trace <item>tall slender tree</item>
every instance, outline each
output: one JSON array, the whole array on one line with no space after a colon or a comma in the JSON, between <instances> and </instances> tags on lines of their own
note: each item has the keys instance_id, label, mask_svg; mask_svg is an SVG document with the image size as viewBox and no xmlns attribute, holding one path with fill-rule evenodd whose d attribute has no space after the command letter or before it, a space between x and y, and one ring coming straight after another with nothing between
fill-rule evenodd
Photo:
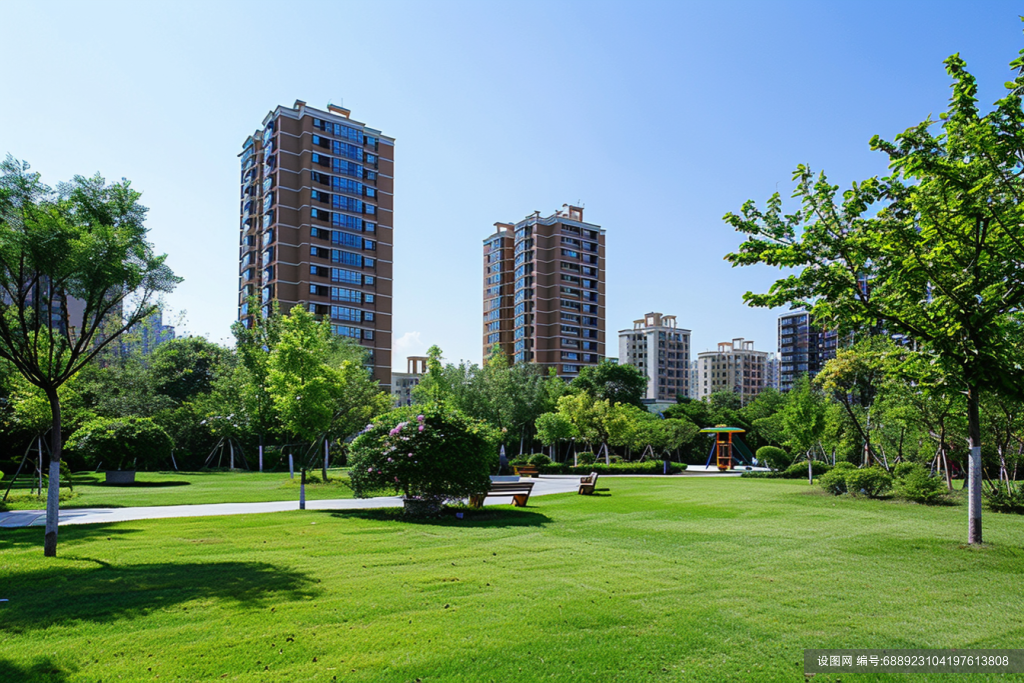
<instances>
[{"instance_id":1,"label":"tall slender tree","mask_svg":"<svg viewBox=\"0 0 1024 683\"><path fill-rule=\"evenodd\" d=\"M801 209L785 215L778 192L770 198L764 211L748 200L740 214L726 214L725 220L748 238L726 259L735 265L765 264L799 271L779 280L764 294L747 293L744 298L751 306L777 306L795 303L809 307L818 321L846 333L878 325L911 338L966 394L971 454L969 465L968 541L982 543L980 393L986 389L1014 397L1024 391L1024 372L1017 352L1024 344L1024 329L1018 313L1024 308L1024 113L1021 94L1024 90L1024 51L1010 64L1015 73L1006 94L984 115L977 106L977 83L958 54L944 62L953 81L951 102L939 124L930 118L898 135L893 143L874 136L870 146L887 154L892 175L857 182L844 192L803 164L794 173Z\"/></svg>"},{"instance_id":2,"label":"tall slender tree","mask_svg":"<svg viewBox=\"0 0 1024 683\"><path fill-rule=\"evenodd\" d=\"M50 406L52 422L44 555L56 556L59 509L59 474L62 446L62 415L59 388L122 333L156 311L155 298L162 292L169 292L180 281L147 241L144 220L147 210L139 202L140 195L126 180L109 185L99 174L90 178L79 176L53 190L42 183L39 174L30 172L28 164L9 157L0 165L0 356L13 364L24 378L44 392Z\"/></svg>"}]
</instances>

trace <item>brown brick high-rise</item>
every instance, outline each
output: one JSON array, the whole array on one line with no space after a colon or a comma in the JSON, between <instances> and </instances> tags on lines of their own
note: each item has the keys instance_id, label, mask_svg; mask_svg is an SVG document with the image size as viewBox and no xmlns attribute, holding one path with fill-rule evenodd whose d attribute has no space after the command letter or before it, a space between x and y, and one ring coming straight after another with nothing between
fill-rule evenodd
<instances>
[{"instance_id":1,"label":"brown brick high-rise","mask_svg":"<svg viewBox=\"0 0 1024 683\"><path fill-rule=\"evenodd\" d=\"M275 300L283 313L299 303L331 322L334 333L358 340L368 351L374 377L386 388L391 382L394 140L349 118L350 111L330 104L325 112L297 100L293 108L279 106L265 116L262 127L244 142L241 157L241 205L239 287L239 320L250 325L247 297L255 294L266 312Z\"/></svg>"},{"instance_id":2,"label":"brown brick high-rise","mask_svg":"<svg viewBox=\"0 0 1024 683\"><path fill-rule=\"evenodd\" d=\"M530 362L556 369L558 375L566 379L573 379L585 365L597 365L605 356L605 233L600 226L583 222L583 208L565 205L562 210L546 218L536 212L516 224L498 223L496 232L484 241L484 283L483 348L485 360L497 343L514 363Z\"/></svg>"}]
</instances>

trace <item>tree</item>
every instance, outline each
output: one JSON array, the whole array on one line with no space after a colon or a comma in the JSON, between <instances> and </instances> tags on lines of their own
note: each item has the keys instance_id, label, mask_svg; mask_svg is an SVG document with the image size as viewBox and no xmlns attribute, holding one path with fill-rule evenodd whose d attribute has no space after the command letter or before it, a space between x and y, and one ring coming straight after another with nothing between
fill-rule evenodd
<instances>
[{"instance_id":1,"label":"tree","mask_svg":"<svg viewBox=\"0 0 1024 683\"><path fill-rule=\"evenodd\" d=\"M138 202L140 195L126 180L109 185L98 175L88 178L78 176L55 191L42 184L38 174L29 172L29 165L9 157L0 165L0 356L12 363L25 378L43 392L51 406L52 440L43 555L56 556L59 506L59 472L62 449L62 415L59 388L121 334L156 310L154 299L161 292L170 292L179 280L147 241L144 220L147 209Z\"/></svg>"},{"instance_id":2,"label":"tree","mask_svg":"<svg viewBox=\"0 0 1024 683\"><path fill-rule=\"evenodd\" d=\"M219 375L230 375L234 359L229 350L202 337L191 336L169 340L159 345L151 356L150 367L156 391L171 398L180 404L202 394L210 394Z\"/></svg>"},{"instance_id":3,"label":"tree","mask_svg":"<svg viewBox=\"0 0 1024 683\"><path fill-rule=\"evenodd\" d=\"M752 306L806 305L818 322L848 333L879 325L892 332L905 334L966 393L971 451L968 494L969 543L981 543L981 450L980 393L986 390L1016 397L1024 390L1024 372L1017 357L1024 335L1019 315L1024 305L1024 116L1021 95L1024 90L1024 51L1011 65L1016 74L1006 93L986 115L978 111L976 81L958 54L944 62L954 82L949 108L942 116L941 132L935 135L930 118L898 135L894 143L874 136L870 146L887 154L892 175L866 179L843 192L803 164L794 173L801 208L789 216L783 213L781 197L773 194L763 212L748 200L739 215L728 213L724 219L748 239L727 258L733 265L763 264L800 271L779 280L764 294L746 293L745 300Z\"/></svg>"},{"instance_id":4,"label":"tree","mask_svg":"<svg viewBox=\"0 0 1024 683\"><path fill-rule=\"evenodd\" d=\"M561 441L573 438L576 434L575 428L565 416L554 412L542 413L536 418L535 425L537 437L543 444L551 447L553 455L557 455L558 445ZM558 457L552 457L552 460L558 461Z\"/></svg>"},{"instance_id":5,"label":"tree","mask_svg":"<svg viewBox=\"0 0 1024 683\"><path fill-rule=\"evenodd\" d=\"M432 346L428 351L427 373L412 393L418 405L441 400L471 417L486 421L501 430L506 447L518 442L521 452L539 416L554 409L556 400L565 392L565 383L552 373L546 374L539 365L525 363L510 365L507 356L496 347L483 367L463 362L458 365L444 364L440 347Z\"/></svg>"},{"instance_id":6,"label":"tree","mask_svg":"<svg viewBox=\"0 0 1024 683\"><path fill-rule=\"evenodd\" d=\"M262 450L265 435L280 426L269 389L269 357L279 338L279 322L281 318L277 301L272 302L269 315L265 316L257 298L251 295L248 299L248 309L251 314L251 321L248 326L237 320L232 326L239 362L244 372L241 383L242 399L253 424L259 435L259 443Z\"/></svg>"},{"instance_id":7,"label":"tree","mask_svg":"<svg viewBox=\"0 0 1024 683\"><path fill-rule=\"evenodd\" d=\"M278 341L269 358L268 387L276 410L285 429L308 441L313 442L337 429L345 437L369 421L372 416L386 409L390 401L379 389L362 363L364 353L361 347L350 340L333 335L328 321L319 321L301 306L295 306L280 321Z\"/></svg>"},{"instance_id":8,"label":"tree","mask_svg":"<svg viewBox=\"0 0 1024 683\"><path fill-rule=\"evenodd\" d=\"M782 411L783 420L790 444L797 453L805 453L808 460L808 474L810 480L813 448L818 443L825 426L825 405L822 397L814 392L808 377L805 373L799 377L790 391L786 407Z\"/></svg>"},{"instance_id":9,"label":"tree","mask_svg":"<svg viewBox=\"0 0 1024 683\"><path fill-rule=\"evenodd\" d=\"M631 365L622 365L603 360L596 366L587 366L581 369L580 373L570 384L571 389L585 392L597 400L609 400L612 404L623 403L632 405L642 408L648 381L647 377Z\"/></svg>"}]
</instances>

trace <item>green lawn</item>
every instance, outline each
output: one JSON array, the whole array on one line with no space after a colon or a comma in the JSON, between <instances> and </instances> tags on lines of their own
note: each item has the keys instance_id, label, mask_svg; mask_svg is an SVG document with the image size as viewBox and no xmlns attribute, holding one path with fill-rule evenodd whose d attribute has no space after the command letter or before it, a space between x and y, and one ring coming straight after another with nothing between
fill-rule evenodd
<instances>
[{"instance_id":1,"label":"green lawn","mask_svg":"<svg viewBox=\"0 0 1024 683\"><path fill-rule=\"evenodd\" d=\"M181 472L138 472L135 485L106 485L103 473L81 472L73 474L74 492L62 489L62 507L125 507L192 504L258 502L299 499L299 473L293 481L286 472L265 473L229 471ZM346 475L340 470L328 470L329 482L325 485L317 483L307 485L307 499L353 498ZM45 505L45 496L40 498L25 490L13 489L5 506L0 504L0 510L42 509ZM0 491L0 497L7 488L6 478ZM319 478L319 471L312 473Z\"/></svg>"},{"instance_id":2,"label":"green lawn","mask_svg":"<svg viewBox=\"0 0 1024 683\"><path fill-rule=\"evenodd\" d=\"M986 514L986 547L965 548L966 516L963 506L923 507L895 502L833 498L793 481L684 477L602 479L596 497L564 495L531 498L528 509L494 508L431 522L407 523L390 511L335 513L317 511L63 527L58 559L42 558L42 529L0 530L0 597L11 600L0 604L0 681L456 681L801 681L803 647L1021 647L1024 642L1024 517ZM906 680L905 675L843 675L841 680ZM919 675L915 681L946 679Z\"/></svg>"}]
</instances>

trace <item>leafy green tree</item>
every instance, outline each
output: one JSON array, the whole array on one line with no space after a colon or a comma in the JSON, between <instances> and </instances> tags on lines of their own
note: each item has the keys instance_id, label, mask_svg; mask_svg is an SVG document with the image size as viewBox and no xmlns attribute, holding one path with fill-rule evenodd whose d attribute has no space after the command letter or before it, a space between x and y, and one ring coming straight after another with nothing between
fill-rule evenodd
<instances>
[{"instance_id":1,"label":"leafy green tree","mask_svg":"<svg viewBox=\"0 0 1024 683\"><path fill-rule=\"evenodd\" d=\"M987 391L1018 397L1024 389L1024 372L1017 353L1024 343L1019 313L1024 307L1024 176L1019 172L1024 151L1024 55L1010 63L1015 75L1006 94L984 115L977 106L977 83L958 54L944 62L954 82L949 108L941 116L941 133L930 118L899 135L893 143L874 137L870 146L888 155L892 175L856 183L840 196L836 187L801 164L795 174L801 209L785 216L778 193L769 200L766 212L747 202L740 215L727 214L726 220L749 238L728 258L735 265L765 264L799 270L775 283L767 294L746 294L747 302L758 307L796 303L810 306L815 319L849 333L876 325L907 335L966 392L971 451L968 489L969 543L981 543L981 393Z\"/></svg>"},{"instance_id":2,"label":"leafy green tree","mask_svg":"<svg viewBox=\"0 0 1024 683\"><path fill-rule=\"evenodd\" d=\"M9 157L0 166L0 357L9 361L32 384L38 387L49 401L52 419L50 471L44 544L45 556L56 556L59 507L59 472L62 450L62 410L58 390L119 335L154 312L157 295L172 290L179 280L147 241L144 220L147 209L138 203L140 195L125 181L109 185L98 175L88 178L77 176L54 192L26 164Z\"/></svg>"},{"instance_id":3,"label":"leafy green tree","mask_svg":"<svg viewBox=\"0 0 1024 683\"><path fill-rule=\"evenodd\" d=\"M150 368L156 391L180 403L211 392L218 376L231 373L234 362L233 354L228 350L202 337L190 336L167 341L159 345L153 353L150 362Z\"/></svg>"},{"instance_id":4,"label":"leafy green tree","mask_svg":"<svg viewBox=\"0 0 1024 683\"><path fill-rule=\"evenodd\" d=\"M813 449L817 445L825 427L825 404L823 398L814 392L809 377L805 374L799 377L790 391L786 407L782 412L783 421L789 438L789 444L795 452L805 454L808 461L809 480L810 478L810 463L813 459Z\"/></svg>"},{"instance_id":5,"label":"leafy green tree","mask_svg":"<svg viewBox=\"0 0 1024 683\"><path fill-rule=\"evenodd\" d=\"M565 384L555 375L547 374L536 364L510 364L506 355L497 347L489 356L487 364L482 367L464 362L457 365L443 363L442 350L433 345L428 351L427 373L413 392L414 400L419 404L437 401L443 401L476 419L484 420L501 430L505 445L510 448L519 442L520 451L527 440L532 441L534 423L539 416L554 409L556 400L565 392Z\"/></svg>"},{"instance_id":6,"label":"leafy green tree","mask_svg":"<svg viewBox=\"0 0 1024 683\"><path fill-rule=\"evenodd\" d=\"M282 423L287 430L310 442L326 437L336 430L343 436L347 436L369 421L372 416L386 409L390 402L372 379L362 363L364 352L356 343L333 335L328 321L319 321L301 306L296 306L279 321L279 338L270 355L268 380L271 397ZM327 476L325 465L323 475Z\"/></svg>"},{"instance_id":7,"label":"leafy green tree","mask_svg":"<svg viewBox=\"0 0 1024 683\"><path fill-rule=\"evenodd\" d=\"M605 360L594 366L587 366L581 369L580 374L569 384L572 390L585 392L596 400L607 400L612 404L623 403L642 408L648 381L647 377L631 365L621 365Z\"/></svg>"},{"instance_id":8,"label":"leafy green tree","mask_svg":"<svg viewBox=\"0 0 1024 683\"><path fill-rule=\"evenodd\" d=\"M280 426L269 389L270 359L271 350L276 347L279 337L279 323L281 318L277 302L272 302L268 317L264 316L258 300L254 295L248 298L248 309L252 315L251 324L247 327L239 320L231 326L235 337L238 360L244 374L239 377L243 401L247 412L258 435L261 449L267 434L275 432Z\"/></svg>"},{"instance_id":9,"label":"leafy green tree","mask_svg":"<svg viewBox=\"0 0 1024 683\"><path fill-rule=\"evenodd\" d=\"M572 423L563 415L554 412L542 413L536 418L535 427L538 440L543 444L551 447L553 455L552 459L557 461L558 444L562 441L570 439L576 436L576 431Z\"/></svg>"}]
</instances>

